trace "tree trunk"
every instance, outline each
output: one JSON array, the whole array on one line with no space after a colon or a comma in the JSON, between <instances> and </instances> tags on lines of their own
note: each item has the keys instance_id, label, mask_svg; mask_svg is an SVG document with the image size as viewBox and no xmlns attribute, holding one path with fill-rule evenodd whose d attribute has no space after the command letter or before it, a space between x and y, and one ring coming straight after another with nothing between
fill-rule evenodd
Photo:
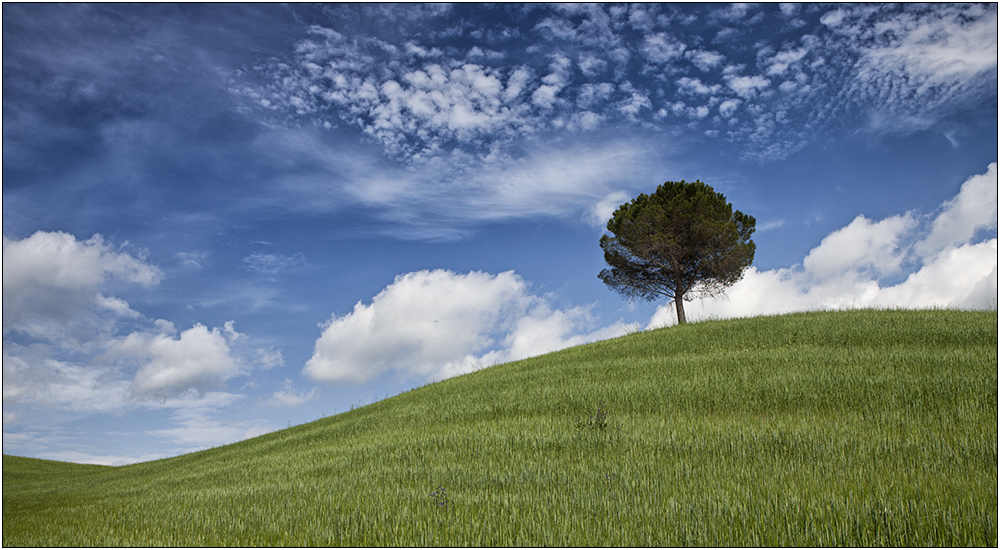
<instances>
[{"instance_id":1,"label":"tree trunk","mask_svg":"<svg viewBox=\"0 0 1000 550\"><path fill-rule=\"evenodd\" d=\"M683 301L683 297L675 297L674 301L677 315L678 325L686 323L686 318L684 310Z\"/></svg>"}]
</instances>

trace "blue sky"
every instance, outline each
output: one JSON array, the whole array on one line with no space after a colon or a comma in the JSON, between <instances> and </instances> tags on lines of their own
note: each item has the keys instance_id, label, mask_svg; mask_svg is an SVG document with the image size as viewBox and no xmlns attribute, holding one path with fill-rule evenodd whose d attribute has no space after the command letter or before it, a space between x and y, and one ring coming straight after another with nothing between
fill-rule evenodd
<instances>
[{"instance_id":1,"label":"blue sky","mask_svg":"<svg viewBox=\"0 0 1000 550\"><path fill-rule=\"evenodd\" d=\"M604 260L597 242L615 206L668 180L703 180L757 220L755 263L724 298L686 304L689 319L856 307L997 307L997 5L520 5L97 5L3 4L3 453L70 461L120 464L182 454L317 419L477 368L674 322L669 303L626 303L597 279Z\"/></svg>"}]
</instances>

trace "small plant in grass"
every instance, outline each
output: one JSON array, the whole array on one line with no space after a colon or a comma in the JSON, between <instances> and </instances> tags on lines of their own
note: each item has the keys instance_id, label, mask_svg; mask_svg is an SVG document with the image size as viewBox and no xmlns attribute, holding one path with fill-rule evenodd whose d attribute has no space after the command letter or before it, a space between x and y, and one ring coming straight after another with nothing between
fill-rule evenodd
<instances>
[{"instance_id":1,"label":"small plant in grass","mask_svg":"<svg viewBox=\"0 0 1000 550\"><path fill-rule=\"evenodd\" d=\"M436 506L443 508L448 506L449 502L447 495L446 489L442 486L439 485L435 491L430 494Z\"/></svg>"},{"instance_id":2,"label":"small plant in grass","mask_svg":"<svg viewBox=\"0 0 1000 550\"><path fill-rule=\"evenodd\" d=\"M590 415L585 418L577 416L575 420L577 430L590 430L605 431L609 426L608 412L603 406L603 402L598 402L596 412Z\"/></svg>"}]
</instances>

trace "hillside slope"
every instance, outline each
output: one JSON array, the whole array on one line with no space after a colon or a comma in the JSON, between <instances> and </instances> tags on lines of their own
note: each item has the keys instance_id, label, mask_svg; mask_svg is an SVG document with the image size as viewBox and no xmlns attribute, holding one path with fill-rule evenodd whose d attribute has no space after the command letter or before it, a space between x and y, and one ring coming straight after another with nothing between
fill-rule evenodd
<instances>
[{"instance_id":1,"label":"hillside slope","mask_svg":"<svg viewBox=\"0 0 1000 550\"><path fill-rule=\"evenodd\" d=\"M65 464L3 456L3 546L222 546L579 545L997 546L997 313L944 311L846 311L706 322L631 335L486 369L430 385L345 413L231 445L177 457L116 468Z\"/></svg>"}]
</instances>

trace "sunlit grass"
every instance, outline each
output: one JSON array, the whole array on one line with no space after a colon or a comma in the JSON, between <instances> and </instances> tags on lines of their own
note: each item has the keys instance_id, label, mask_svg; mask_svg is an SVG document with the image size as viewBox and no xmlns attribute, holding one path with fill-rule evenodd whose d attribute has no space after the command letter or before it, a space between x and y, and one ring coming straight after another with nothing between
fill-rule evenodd
<instances>
[{"instance_id":1,"label":"sunlit grass","mask_svg":"<svg viewBox=\"0 0 1000 550\"><path fill-rule=\"evenodd\" d=\"M3 546L303 546L546 545L597 546L756 545L801 546L997 546L997 312L918 311L850 311L706 322L636 334L491 368L423 387L356 410L221 448L118 468L74 465L3 456Z\"/></svg>"}]
</instances>

